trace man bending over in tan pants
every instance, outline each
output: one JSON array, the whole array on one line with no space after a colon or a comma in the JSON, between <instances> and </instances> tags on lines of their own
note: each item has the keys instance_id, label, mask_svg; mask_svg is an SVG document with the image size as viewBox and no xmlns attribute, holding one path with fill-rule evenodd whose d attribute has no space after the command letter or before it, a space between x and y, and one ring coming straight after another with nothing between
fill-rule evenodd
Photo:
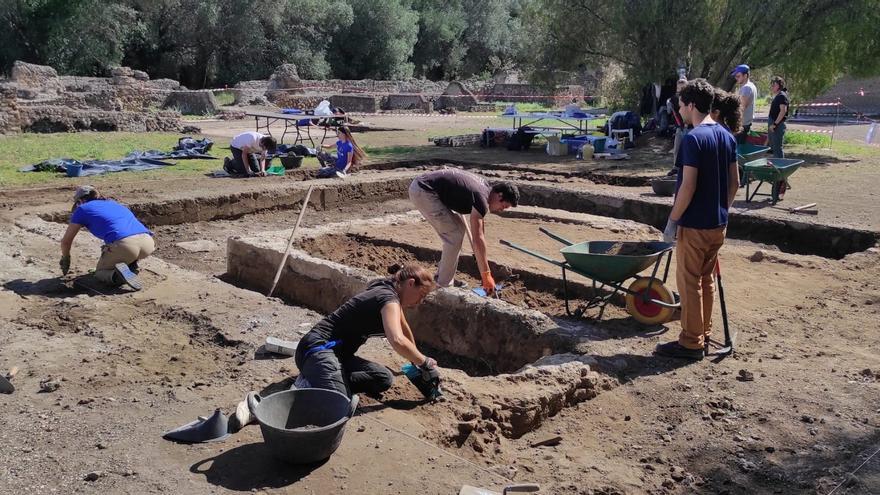
<instances>
[{"instance_id":1,"label":"man bending over in tan pants","mask_svg":"<svg viewBox=\"0 0 880 495\"><path fill-rule=\"evenodd\" d=\"M80 229L84 227L105 243L95 271L95 278L107 285L117 287L126 284L136 290L142 289L142 285L136 275L138 268L137 262L149 256L155 249L152 233L138 220L128 208L114 201L102 198L92 186L79 186L74 195L74 204L69 225L61 241L62 258L59 264L64 275L69 272L71 259L70 254L73 241Z\"/></svg>"},{"instance_id":2,"label":"man bending over in tan pants","mask_svg":"<svg viewBox=\"0 0 880 495\"><path fill-rule=\"evenodd\" d=\"M516 186L505 182L497 183L490 187L486 180L474 174L458 169L451 168L431 172L415 179L409 189L409 197L416 207L437 232L442 242L442 254L436 278L437 284L443 288L450 285L457 270L458 259L466 229L461 215L469 215L470 230L472 234L473 249L481 275L483 288L491 295L495 290L495 282L488 264L484 225L484 217L489 213L498 213L508 208L518 206L519 192Z\"/></svg>"}]
</instances>

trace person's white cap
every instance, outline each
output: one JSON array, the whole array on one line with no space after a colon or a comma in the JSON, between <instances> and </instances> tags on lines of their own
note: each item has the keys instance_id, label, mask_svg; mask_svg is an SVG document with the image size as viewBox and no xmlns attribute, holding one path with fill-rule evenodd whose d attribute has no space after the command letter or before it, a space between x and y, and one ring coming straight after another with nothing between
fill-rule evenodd
<instances>
[{"instance_id":1,"label":"person's white cap","mask_svg":"<svg viewBox=\"0 0 880 495\"><path fill-rule=\"evenodd\" d=\"M74 202L78 201L84 197L87 196L96 191L94 187L90 185L84 185L78 187L75 191L73 199L74 199Z\"/></svg>"}]
</instances>

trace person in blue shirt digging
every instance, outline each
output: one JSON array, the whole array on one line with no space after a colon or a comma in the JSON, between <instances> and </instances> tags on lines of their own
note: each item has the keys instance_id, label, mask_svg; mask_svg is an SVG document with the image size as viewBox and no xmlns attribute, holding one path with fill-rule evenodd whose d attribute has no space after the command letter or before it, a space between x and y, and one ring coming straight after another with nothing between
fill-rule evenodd
<instances>
[{"instance_id":1,"label":"person in blue shirt digging","mask_svg":"<svg viewBox=\"0 0 880 495\"><path fill-rule=\"evenodd\" d=\"M352 167L361 163L365 159L366 155L356 142L347 126L341 126L337 128L337 136L338 140L335 144L337 151L335 158L328 153L323 151L319 152L317 156L322 168L318 169L318 178L328 178L335 177L344 178L350 171ZM322 145L321 148L331 148L335 145Z\"/></svg>"},{"instance_id":2,"label":"person in blue shirt digging","mask_svg":"<svg viewBox=\"0 0 880 495\"><path fill-rule=\"evenodd\" d=\"M74 203L68 227L61 241L62 256L60 262L60 267L64 276L69 273L71 262L71 249L74 239L83 226L104 243L99 260L94 273L96 279L109 286L116 287L126 284L137 291L143 287L137 276L138 268L138 261L147 257L156 249L152 232L141 223L128 208L112 200L101 197L93 186L79 186L74 193Z\"/></svg>"}]
</instances>

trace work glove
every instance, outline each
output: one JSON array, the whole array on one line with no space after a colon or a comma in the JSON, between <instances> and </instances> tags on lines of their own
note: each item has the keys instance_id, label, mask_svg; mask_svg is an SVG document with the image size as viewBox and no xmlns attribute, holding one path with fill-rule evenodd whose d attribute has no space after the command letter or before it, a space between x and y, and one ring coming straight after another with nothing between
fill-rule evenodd
<instances>
[{"instance_id":1,"label":"work glove","mask_svg":"<svg viewBox=\"0 0 880 495\"><path fill-rule=\"evenodd\" d=\"M71 259L70 255L66 255L61 257L59 265L64 276L68 274L70 269Z\"/></svg>"},{"instance_id":2,"label":"work glove","mask_svg":"<svg viewBox=\"0 0 880 495\"><path fill-rule=\"evenodd\" d=\"M429 382L433 380L439 380L439 371L437 368L437 362L432 358L426 357L425 362L418 366L418 367L422 374L422 378L426 381Z\"/></svg>"},{"instance_id":3,"label":"work glove","mask_svg":"<svg viewBox=\"0 0 880 495\"><path fill-rule=\"evenodd\" d=\"M675 221L670 218L667 222L665 229L663 233L663 242L674 243L676 240L677 228L678 226L677 221Z\"/></svg>"},{"instance_id":4,"label":"work glove","mask_svg":"<svg viewBox=\"0 0 880 495\"><path fill-rule=\"evenodd\" d=\"M482 282L482 286L486 291L486 293L491 295L495 292L496 288L496 284L492 275L490 271L486 271L481 274Z\"/></svg>"}]
</instances>

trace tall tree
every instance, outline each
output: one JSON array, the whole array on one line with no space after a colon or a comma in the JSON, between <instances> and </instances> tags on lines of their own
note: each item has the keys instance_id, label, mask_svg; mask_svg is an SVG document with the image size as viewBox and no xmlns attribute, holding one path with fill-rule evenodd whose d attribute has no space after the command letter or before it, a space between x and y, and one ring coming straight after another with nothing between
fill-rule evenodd
<instances>
[{"instance_id":1,"label":"tall tree","mask_svg":"<svg viewBox=\"0 0 880 495\"><path fill-rule=\"evenodd\" d=\"M418 15L410 6L408 0L350 0L354 18L351 27L341 31L335 36L328 56L335 75L340 78L355 79L367 78L378 79L399 79L412 77L414 66L410 60L418 33Z\"/></svg>"},{"instance_id":2,"label":"tall tree","mask_svg":"<svg viewBox=\"0 0 880 495\"><path fill-rule=\"evenodd\" d=\"M673 77L677 68L685 67L689 77L704 77L714 84L728 88L734 85L728 71L738 63L747 63L754 68L768 67L792 71L794 85L802 96L810 96L832 83L843 70L871 72L879 57L876 36L868 36L871 40L858 40L858 33L876 32L878 0L803 0L794 4L785 0L545 0L545 8L534 12L537 22L534 31L544 37L536 46L536 71L546 76L559 69L568 69L585 62L591 65L617 64L622 67L631 86ZM859 42L861 47L855 48L850 44Z\"/></svg>"}]
</instances>

